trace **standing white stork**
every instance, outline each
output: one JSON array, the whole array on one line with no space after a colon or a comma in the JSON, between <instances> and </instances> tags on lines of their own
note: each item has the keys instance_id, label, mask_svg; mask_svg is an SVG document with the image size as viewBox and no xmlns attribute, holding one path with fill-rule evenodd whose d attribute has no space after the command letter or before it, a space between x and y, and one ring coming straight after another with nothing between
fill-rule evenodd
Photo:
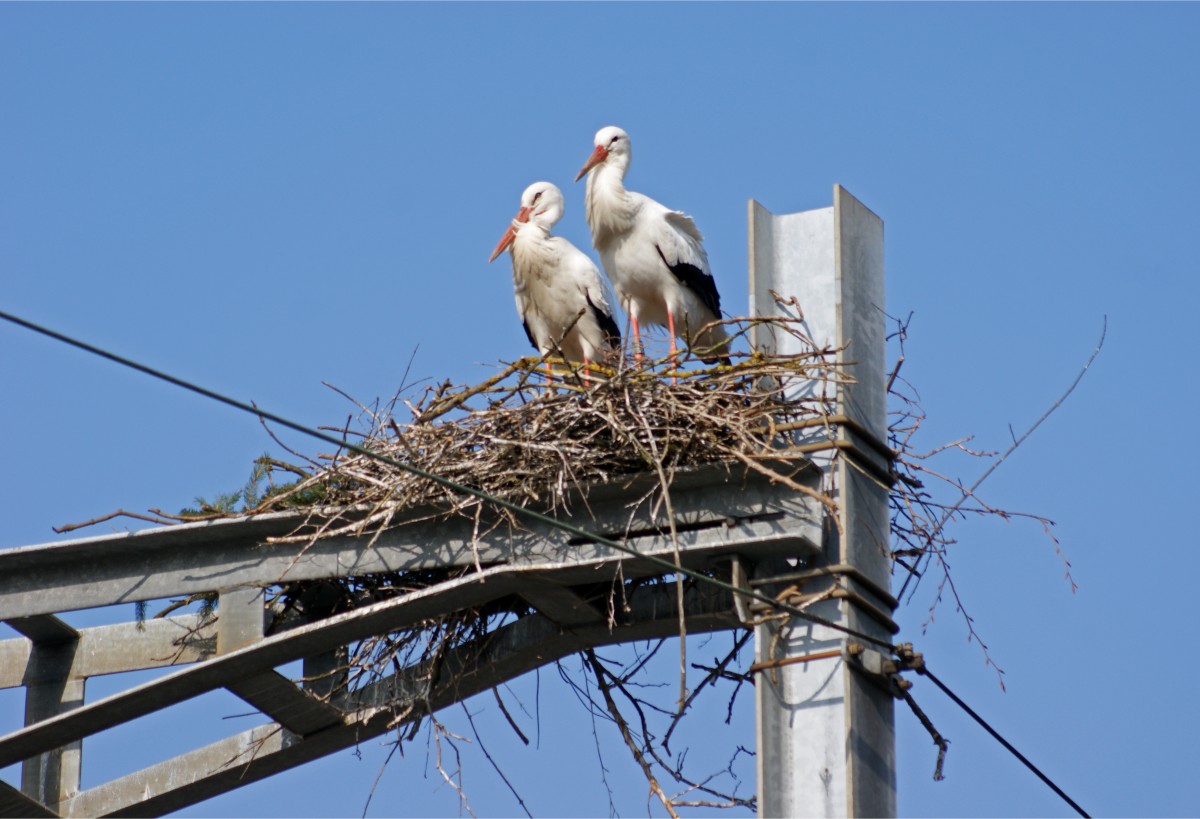
<instances>
[{"instance_id":1,"label":"standing white stork","mask_svg":"<svg viewBox=\"0 0 1200 819\"><path fill-rule=\"evenodd\" d=\"M620 331L613 318L602 276L592 260L564 238L551 235L551 230L564 213L564 199L560 188L549 182L536 182L523 190L520 209L491 255L489 263L511 246L515 302L529 341L543 355L558 349L568 361L588 363L599 360L620 349Z\"/></svg>"},{"instance_id":2,"label":"standing white stork","mask_svg":"<svg viewBox=\"0 0 1200 819\"><path fill-rule=\"evenodd\" d=\"M576 177L576 181L590 173L586 185L586 216L594 243L618 299L629 314L636 352L641 353L639 323L664 326L668 329L672 357L677 352L675 338L682 338L698 350L705 361L727 360L728 335L721 324L710 324L720 319L720 299L702 243L703 239L691 216L675 211L642 194L626 190L623 181L631 160L631 145L626 131L612 125L598 131L594 140L595 149Z\"/></svg>"}]
</instances>

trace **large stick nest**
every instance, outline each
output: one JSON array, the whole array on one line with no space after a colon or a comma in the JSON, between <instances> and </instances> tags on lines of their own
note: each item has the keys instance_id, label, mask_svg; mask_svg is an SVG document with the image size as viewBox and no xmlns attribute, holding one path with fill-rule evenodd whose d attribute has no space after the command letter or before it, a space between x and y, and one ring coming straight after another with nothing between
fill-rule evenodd
<instances>
[{"instance_id":1,"label":"large stick nest","mask_svg":"<svg viewBox=\"0 0 1200 819\"><path fill-rule=\"evenodd\" d=\"M428 387L414 402L404 401L412 419L400 424L394 416L400 398L378 407L360 405L363 430L338 429L347 440L362 448L512 502L544 510L558 509L589 486L637 474L659 474L665 492L676 469L718 462L737 463L810 493L790 478L807 458L795 446L795 431L832 416L837 389L848 380L835 362L836 350L819 348L804 336L797 319L728 320L735 337L747 334L754 325L761 337L787 335L800 340L803 352L787 356L735 351L728 364L706 365L690 354L590 371L536 358L517 361L480 385ZM299 507L312 511L310 525L287 539L299 542L333 535L376 535L408 509L433 506L451 514L473 515L482 501L357 451L341 451L310 459L307 469L271 462L272 469L298 473L301 479L270 495L244 513ZM546 378L547 364L555 367L554 377Z\"/></svg>"}]
</instances>

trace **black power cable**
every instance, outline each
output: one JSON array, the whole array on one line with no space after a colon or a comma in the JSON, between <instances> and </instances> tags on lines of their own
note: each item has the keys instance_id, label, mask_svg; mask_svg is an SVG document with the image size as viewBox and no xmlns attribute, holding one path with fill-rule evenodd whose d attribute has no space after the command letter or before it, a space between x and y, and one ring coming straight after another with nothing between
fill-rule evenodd
<instances>
[{"instance_id":1,"label":"black power cable","mask_svg":"<svg viewBox=\"0 0 1200 819\"><path fill-rule=\"evenodd\" d=\"M450 480L420 468L377 453L269 412L125 358L0 310L0 318L25 328L132 369L306 435L346 449L434 482L454 491L468 494L526 517L596 543L653 563L667 570L677 572L733 593L762 602L787 613L860 639L895 653L896 647L887 642L827 620L753 590L744 589L651 555L647 555L616 541L595 534L468 486ZM1090 819L1089 815L1062 790L926 668L918 671L927 677L992 736L1085 819Z\"/></svg>"},{"instance_id":2,"label":"black power cable","mask_svg":"<svg viewBox=\"0 0 1200 819\"><path fill-rule=\"evenodd\" d=\"M1082 817L1090 819L1089 815L1057 785L993 728L978 714L953 692L931 672L926 668L919 668L918 672L929 679L1006 749L1012 754L1068 804Z\"/></svg>"}]
</instances>

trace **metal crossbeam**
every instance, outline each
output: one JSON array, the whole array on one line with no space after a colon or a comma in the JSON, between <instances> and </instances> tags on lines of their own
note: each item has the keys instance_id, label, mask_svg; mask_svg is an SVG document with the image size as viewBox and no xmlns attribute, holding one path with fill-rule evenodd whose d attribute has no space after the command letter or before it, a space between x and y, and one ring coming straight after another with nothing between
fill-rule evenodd
<instances>
[{"instance_id":1,"label":"metal crossbeam","mask_svg":"<svg viewBox=\"0 0 1200 819\"><path fill-rule=\"evenodd\" d=\"M32 798L0 779L0 816L33 817L55 817L59 815L42 803Z\"/></svg>"},{"instance_id":2,"label":"metal crossbeam","mask_svg":"<svg viewBox=\"0 0 1200 819\"><path fill-rule=\"evenodd\" d=\"M570 628L602 622L606 617L586 600L570 588L550 579L538 577L530 577L519 592L520 596L534 607L544 616L563 627Z\"/></svg>"},{"instance_id":3,"label":"metal crossbeam","mask_svg":"<svg viewBox=\"0 0 1200 819\"><path fill-rule=\"evenodd\" d=\"M158 619L148 619L141 623L128 623L79 629L79 645L66 672L69 678L83 678L194 663L214 654L216 649L215 624L202 622L200 616L190 614ZM31 662L32 644L29 639L16 638L0 641L0 689L52 681L60 678L64 669Z\"/></svg>"},{"instance_id":4,"label":"metal crossbeam","mask_svg":"<svg viewBox=\"0 0 1200 819\"><path fill-rule=\"evenodd\" d=\"M624 555L538 566L498 566L439 584L435 586L327 618L323 621L265 638L253 644L20 729L0 739L0 767L126 722L245 678L312 655L323 653L372 635L400 630L441 614L480 606L521 591L529 578L552 577L562 584L585 584L613 576ZM686 563L695 563L698 555L706 560L728 550L728 543L710 542L703 545L688 544ZM789 552L815 551L815 544L792 536ZM659 549L646 550L646 554L671 555L672 547L663 544ZM630 576L629 567L621 566L623 574Z\"/></svg>"},{"instance_id":5,"label":"metal crossbeam","mask_svg":"<svg viewBox=\"0 0 1200 819\"><path fill-rule=\"evenodd\" d=\"M244 679L234 681L226 685L227 689L274 720L295 735L304 737L342 722L343 715L339 709L307 693L278 672L269 671Z\"/></svg>"},{"instance_id":6,"label":"metal crossbeam","mask_svg":"<svg viewBox=\"0 0 1200 819\"><path fill-rule=\"evenodd\" d=\"M78 638L79 634L75 629L58 617L48 614L42 614L23 617L16 617L5 619L6 623L15 630L36 644L51 645L69 642Z\"/></svg>"},{"instance_id":7,"label":"metal crossbeam","mask_svg":"<svg viewBox=\"0 0 1200 819\"><path fill-rule=\"evenodd\" d=\"M377 634L398 630L445 612L477 606L514 592L515 585L508 569L501 567L377 604L360 608L312 625L269 637L252 645L134 687L0 737L0 767L46 751L222 687L243 678Z\"/></svg>"},{"instance_id":8,"label":"metal crossbeam","mask_svg":"<svg viewBox=\"0 0 1200 819\"><path fill-rule=\"evenodd\" d=\"M0 611L6 619L213 591L214 582L228 588L382 573L505 563L559 562L577 557L612 555L612 550L540 523L518 530L504 523L489 533L493 520L476 521L459 516L447 518L434 509L399 509L391 526L367 550L358 534L324 538L301 549L299 544L268 541L294 533L307 520L305 514L288 512L168 527L0 551ZM760 477L746 478L741 471L718 465L678 473L672 486L672 501L682 543L765 541L778 532L786 542L788 535L774 522L784 516L820 529L820 510L811 508L811 500L781 490ZM658 479L646 477L592 488L585 499L569 503L567 508L591 510L586 526L598 534L626 537L654 548L670 540L664 513L654 509L649 493ZM816 474L796 478L816 485ZM630 498L643 500L629 509Z\"/></svg>"}]
</instances>

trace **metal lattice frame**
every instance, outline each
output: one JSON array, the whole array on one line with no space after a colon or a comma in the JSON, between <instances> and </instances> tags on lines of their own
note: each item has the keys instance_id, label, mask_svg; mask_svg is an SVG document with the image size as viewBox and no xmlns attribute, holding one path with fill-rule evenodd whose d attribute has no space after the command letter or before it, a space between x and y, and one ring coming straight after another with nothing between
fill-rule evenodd
<instances>
[{"instance_id":1,"label":"metal lattice frame","mask_svg":"<svg viewBox=\"0 0 1200 819\"><path fill-rule=\"evenodd\" d=\"M589 646L678 634L679 624L674 588L647 585L631 594L628 613L615 626L572 587L661 573L660 567L539 524L473 538L473 521L432 519L425 510L412 510L407 522L388 531L367 549L365 538L329 538L305 548L265 540L294 530L300 518L292 512L150 530L0 551L0 617L25 636L0 642L0 687L27 687L26 727L0 738L0 767L23 761L22 789L0 787L0 814L34 816L153 815L169 812L358 743ZM823 510L815 500L771 484L758 474L715 466L680 475L671 487L679 552L684 566L700 570L716 562L814 554L819 547ZM427 686L425 668L408 668L347 695L323 700L310 684L292 682L275 669L301 659L314 669L357 640L516 594L537 612L505 624L443 660L442 685ZM259 710L269 720L259 726L80 793L81 740L85 737L223 687ZM476 564L484 569L416 592L266 635L262 588L289 581L331 579L376 572ZM675 550L665 512L644 499L654 479L593 488L574 523L599 534L617 536L640 553L673 560ZM62 612L207 592L219 592L218 619L204 624L195 614L76 631L57 616ZM693 634L740 625L729 591L698 586L685 597L687 630ZM93 702L83 702L84 682L91 676L177 665L180 670ZM821 474L810 467L798 478L815 489Z\"/></svg>"}]
</instances>

